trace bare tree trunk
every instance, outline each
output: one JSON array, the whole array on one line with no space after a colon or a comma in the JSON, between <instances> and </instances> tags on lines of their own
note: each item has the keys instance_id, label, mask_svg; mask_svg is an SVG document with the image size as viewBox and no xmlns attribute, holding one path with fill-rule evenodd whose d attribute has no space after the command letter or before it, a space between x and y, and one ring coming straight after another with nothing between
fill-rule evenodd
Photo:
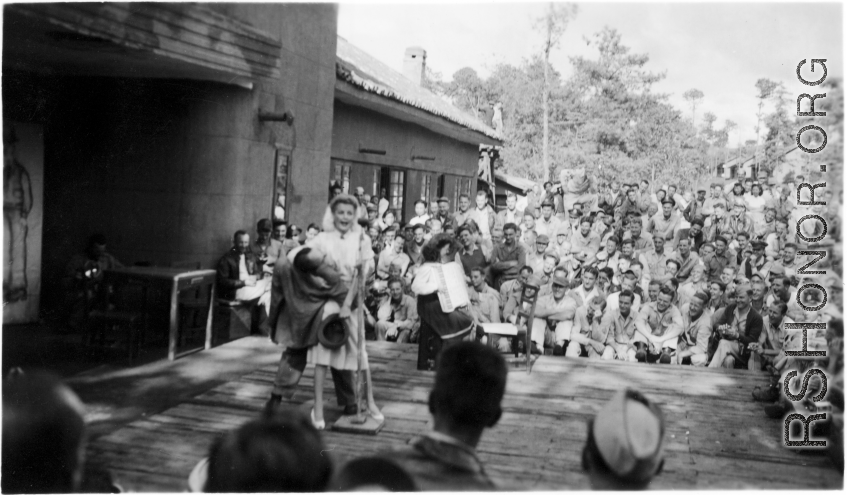
<instances>
[{"instance_id":1,"label":"bare tree trunk","mask_svg":"<svg viewBox=\"0 0 847 495\"><path fill-rule=\"evenodd\" d=\"M547 36L544 53L544 73L543 96L543 157L542 161L543 165L543 172L541 176L543 180L552 180L552 178L547 178L550 176L549 157L549 120L548 104L549 92L549 56L551 48L552 23L548 22L547 29Z\"/></svg>"}]
</instances>

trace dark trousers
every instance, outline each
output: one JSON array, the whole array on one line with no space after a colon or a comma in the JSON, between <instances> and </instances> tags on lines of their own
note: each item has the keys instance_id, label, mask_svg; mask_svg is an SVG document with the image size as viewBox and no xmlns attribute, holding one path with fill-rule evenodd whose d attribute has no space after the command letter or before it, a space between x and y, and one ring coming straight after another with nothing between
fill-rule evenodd
<instances>
[{"instance_id":1,"label":"dark trousers","mask_svg":"<svg viewBox=\"0 0 847 495\"><path fill-rule=\"evenodd\" d=\"M292 349L288 348L282 354L274 384L273 393L278 394L287 399L292 398L306 365L308 349ZM338 370L334 368L330 368L336 394L338 405L342 407L356 404L354 384L355 380L355 371L349 370Z\"/></svg>"}]
</instances>

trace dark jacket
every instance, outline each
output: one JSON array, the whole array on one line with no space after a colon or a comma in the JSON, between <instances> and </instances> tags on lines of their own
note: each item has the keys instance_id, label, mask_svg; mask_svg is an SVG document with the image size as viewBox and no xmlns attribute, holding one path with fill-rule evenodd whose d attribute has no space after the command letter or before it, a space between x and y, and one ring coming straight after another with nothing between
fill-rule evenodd
<instances>
[{"instance_id":1,"label":"dark jacket","mask_svg":"<svg viewBox=\"0 0 847 495\"><path fill-rule=\"evenodd\" d=\"M245 282L239 279L239 260L240 254L236 248L231 248L219 261L217 267L217 275L218 297L229 300L235 299L236 290L245 286ZM247 269L249 275L258 275L260 272L260 265L256 256L252 252L248 251L245 255L245 261Z\"/></svg>"},{"instance_id":2,"label":"dark jacket","mask_svg":"<svg viewBox=\"0 0 847 495\"><path fill-rule=\"evenodd\" d=\"M744 332L739 334L738 340L742 348L742 356L745 357L749 356L749 350L746 346L750 343L757 342L763 329L763 317L751 306L747 316ZM734 313L736 309L737 304L731 304L726 307L721 318L717 323L717 326L731 323L734 317Z\"/></svg>"}]
</instances>

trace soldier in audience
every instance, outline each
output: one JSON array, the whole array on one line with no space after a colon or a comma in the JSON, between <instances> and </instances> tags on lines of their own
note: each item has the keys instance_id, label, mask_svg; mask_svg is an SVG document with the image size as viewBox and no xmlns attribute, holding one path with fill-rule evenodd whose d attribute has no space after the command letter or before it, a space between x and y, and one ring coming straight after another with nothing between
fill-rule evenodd
<instances>
[{"instance_id":1,"label":"soldier in audience","mask_svg":"<svg viewBox=\"0 0 847 495\"><path fill-rule=\"evenodd\" d=\"M388 297L382 301L377 312L376 333L377 340L382 341L386 340L401 343L409 342L411 335L417 332L420 323L417 311L417 303L415 299L403 293L404 283L400 278L390 278L388 282Z\"/></svg>"},{"instance_id":2,"label":"soldier in audience","mask_svg":"<svg viewBox=\"0 0 847 495\"><path fill-rule=\"evenodd\" d=\"M668 365L671 361L671 354L677 349L677 340L683 329L682 317L678 308L672 305L675 293L667 287L661 287L656 302L651 302L642 306L636 320L636 330L646 338L646 343L639 343L636 358L639 362L658 362Z\"/></svg>"},{"instance_id":3,"label":"soldier in audience","mask_svg":"<svg viewBox=\"0 0 847 495\"><path fill-rule=\"evenodd\" d=\"M690 364L696 366L706 366L708 362L708 345L712 333L711 314L707 308L711 297L708 292L698 290L690 299L690 301L681 307L683 329L678 341L676 357L676 364Z\"/></svg>"},{"instance_id":4,"label":"soldier in audience","mask_svg":"<svg viewBox=\"0 0 847 495\"><path fill-rule=\"evenodd\" d=\"M751 307L752 287L748 284L741 284L736 289L736 302L727 306L714 329L717 337L718 344L709 366L711 368L734 368L737 363L745 365L749 370L758 370L762 367L759 355L755 353L751 354L749 344L758 342L763 326L762 316Z\"/></svg>"}]
</instances>

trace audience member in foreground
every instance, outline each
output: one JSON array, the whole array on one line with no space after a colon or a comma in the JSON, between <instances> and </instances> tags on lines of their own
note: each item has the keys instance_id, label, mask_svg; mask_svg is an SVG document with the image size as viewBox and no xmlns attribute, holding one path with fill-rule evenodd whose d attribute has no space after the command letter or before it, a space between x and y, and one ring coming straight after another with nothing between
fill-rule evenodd
<instances>
[{"instance_id":1,"label":"audience member in foreground","mask_svg":"<svg viewBox=\"0 0 847 495\"><path fill-rule=\"evenodd\" d=\"M663 454L663 446L665 427L663 415L658 406L652 403L638 391L626 389L617 393L598 413L588 424L588 439L583 450L582 461L583 469L588 473L592 490L640 490L648 488L653 478L661 472L664 463Z\"/></svg>"},{"instance_id":2,"label":"audience member in foreground","mask_svg":"<svg viewBox=\"0 0 847 495\"><path fill-rule=\"evenodd\" d=\"M501 402L504 394L508 372L505 361L500 354L493 349L476 342L464 341L443 349L438 359L434 385L429 398L429 408L434 420L434 429L425 435L412 440L407 448L383 454L397 463L410 474L419 488L424 491L486 491L496 488L477 457L475 449L485 428L490 428L496 425L502 415Z\"/></svg>"},{"instance_id":3,"label":"audience member in foreground","mask_svg":"<svg viewBox=\"0 0 847 495\"><path fill-rule=\"evenodd\" d=\"M84 406L78 397L56 377L48 374L37 373L22 375L5 380L3 384L2 482L2 493L69 493L80 490L83 474L85 433Z\"/></svg>"},{"instance_id":4,"label":"audience member in foreground","mask_svg":"<svg viewBox=\"0 0 847 495\"><path fill-rule=\"evenodd\" d=\"M330 483L329 490L347 492L353 491L374 492L386 491L395 492L410 492L418 490L412 477L403 469L390 459L378 457L365 457L351 461L342 467Z\"/></svg>"},{"instance_id":5,"label":"audience member in foreground","mask_svg":"<svg viewBox=\"0 0 847 495\"><path fill-rule=\"evenodd\" d=\"M267 413L261 418L247 423L216 441L211 448L203 492L319 492L325 489L332 474L333 466L321 436L306 416L295 411Z\"/></svg>"}]
</instances>

